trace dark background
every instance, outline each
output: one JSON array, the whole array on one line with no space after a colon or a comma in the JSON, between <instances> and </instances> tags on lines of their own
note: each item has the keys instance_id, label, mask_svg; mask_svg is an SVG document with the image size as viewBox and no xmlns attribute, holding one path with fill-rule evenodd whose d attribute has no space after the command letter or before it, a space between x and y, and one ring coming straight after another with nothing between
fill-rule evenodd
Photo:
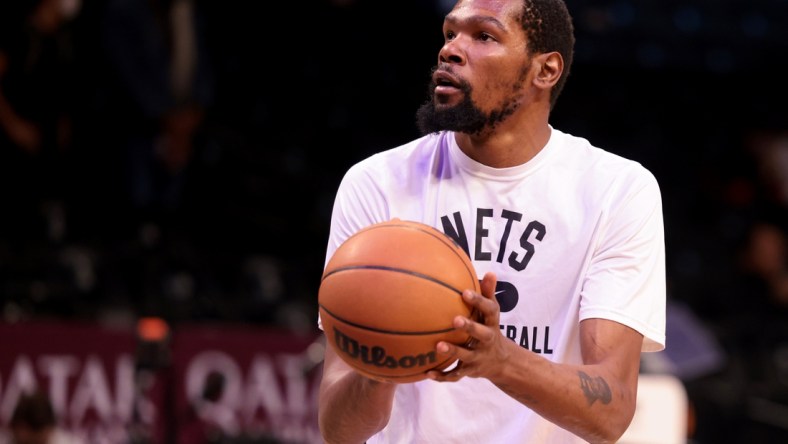
<instances>
[{"instance_id":1,"label":"dark background","mask_svg":"<svg viewBox=\"0 0 788 444\"><path fill-rule=\"evenodd\" d=\"M316 296L324 258L333 194L346 168L366 156L417 137L414 112L426 97L426 82L442 42L441 24L448 7L438 0L319 0L292 2L193 1L197 55L189 91L176 101L168 82L173 42L169 14L176 0L75 0L75 15L46 20L49 1L26 0L2 5L0 52L0 118L0 188L0 316L9 323L32 319L75 319L132 325L140 316L159 316L171 322L214 320L276 326L298 332L315 330ZM555 128L589 139L595 145L640 162L655 174L663 191L670 304L689 311L697 327L713 336L723 358L683 378L696 411L692 437L697 442L773 442L788 435L788 299L785 243L788 196L788 91L783 84L788 73L788 0L568 0L576 25L576 57L568 83L550 119ZM37 136L11 134L28 122Z\"/></svg>"}]
</instances>

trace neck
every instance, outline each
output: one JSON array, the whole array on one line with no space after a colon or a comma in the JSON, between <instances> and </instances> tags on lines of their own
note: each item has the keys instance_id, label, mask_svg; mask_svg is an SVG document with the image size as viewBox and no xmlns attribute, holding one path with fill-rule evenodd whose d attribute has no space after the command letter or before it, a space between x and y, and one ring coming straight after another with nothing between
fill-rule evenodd
<instances>
[{"instance_id":1,"label":"neck","mask_svg":"<svg viewBox=\"0 0 788 444\"><path fill-rule=\"evenodd\" d=\"M458 145L463 152L475 161L494 168L504 168L520 165L529 161L542 150L549 140L551 132L548 122L549 108L543 108L539 110L523 110L519 115L515 115L493 128L489 128L477 134L456 133L455 137Z\"/></svg>"}]
</instances>

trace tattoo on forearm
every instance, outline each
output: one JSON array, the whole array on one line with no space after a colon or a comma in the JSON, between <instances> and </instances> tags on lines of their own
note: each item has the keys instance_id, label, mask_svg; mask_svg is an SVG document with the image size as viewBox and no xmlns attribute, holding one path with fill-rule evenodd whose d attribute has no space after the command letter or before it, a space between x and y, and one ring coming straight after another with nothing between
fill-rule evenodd
<instances>
[{"instance_id":1,"label":"tattoo on forearm","mask_svg":"<svg viewBox=\"0 0 788 444\"><path fill-rule=\"evenodd\" d=\"M602 377L593 378L587 374L579 370L578 374L580 379L580 385L590 406L598 400L603 404L607 404L611 402L612 398L612 394L608 384Z\"/></svg>"}]
</instances>

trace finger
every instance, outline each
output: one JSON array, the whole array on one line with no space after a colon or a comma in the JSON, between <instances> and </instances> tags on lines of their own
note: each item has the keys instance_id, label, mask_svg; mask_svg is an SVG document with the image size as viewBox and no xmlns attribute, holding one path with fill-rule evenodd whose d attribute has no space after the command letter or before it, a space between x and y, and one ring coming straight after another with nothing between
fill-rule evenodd
<instances>
[{"instance_id":1,"label":"finger","mask_svg":"<svg viewBox=\"0 0 788 444\"><path fill-rule=\"evenodd\" d=\"M456 369L448 372L445 372L436 370L432 370L427 373L427 377L437 382L455 382L463 378L464 376L460 370Z\"/></svg>"},{"instance_id":2,"label":"finger","mask_svg":"<svg viewBox=\"0 0 788 444\"><path fill-rule=\"evenodd\" d=\"M495 273L491 272L487 272L484 276L481 282L481 293L489 299L495 299L495 292L497 284L497 277Z\"/></svg>"},{"instance_id":3,"label":"finger","mask_svg":"<svg viewBox=\"0 0 788 444\"><path fill-rule=\"evenodd\" d=\"M441 357L452 361L458 360L461 361L469 361L472 357L472 351L462 346L444 341L441 341L436 344L436 350Z\"/></svg>"},{"instance_id":4,"label":"finger","mask_svg":"<svg viewBox=\"0 0 788 444\"><path fill-rule=\"evenodd\" d=\"M500 308L498 303L494 296L494 290L492 298L484 296L471 290L467 290L463 292L462 296L465 302L475 310L480 318L479 322L481 322L485 325L492 328L498 328Z\"/></svg>"},{"instance_id":5,"label":"finger","mask_svg":"<svg viewBox=\"0 0 788 444\"><path fill-rule=\"evenodd\" d=\"M446 370L432 370L427 373L427 377L438 382L454 382L460 379L465 376L465 374L462 361L458 361L456 365Z\"/></svg>"},{"instance_id":6,"label":"finger","mask_svg":"<svg viewBox=\"0 0 788 444\"><path fill-rule=\"evenodd\" d=\"M467 344L469 350L477 348L479 342L487 342L494 338L494 335L499 334L499 328L496 320L495 325L489 325L487 324L489 317L485 317L485 323L483 324L457 315L454 320L453 324L456 329L464 331L472 338L471 342Z\"/></svg>"}]
</instances>

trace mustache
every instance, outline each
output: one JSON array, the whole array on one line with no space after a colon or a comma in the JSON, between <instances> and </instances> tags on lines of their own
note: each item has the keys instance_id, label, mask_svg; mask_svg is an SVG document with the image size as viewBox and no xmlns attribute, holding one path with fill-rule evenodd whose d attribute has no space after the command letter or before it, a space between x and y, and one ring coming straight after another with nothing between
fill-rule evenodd
<instances>
[{"instance_id":1,"label":"mustache","mask_svg":"<svg viewBox=\"0 0 788 444\"><path fill-rule=\"evenodd\" d=\"M429 75L429 90L432 91L437 85L433 77L436 71L440 70L448 73L456 78L458 82L458 86L463 92L468 93L470 92L472 88L469 82L465 79L457 74L453 69L452 65L447 63L439 63L431 68Z\"/></svg>"},{"instance_id":2,"label":"mustache","mask_svg":"<svg viewBox=\"0 0 788 444\"><path fill-rule=\"evenodd\" d=\"M431 68L430 73L430 79L438 70L443 71L448 73L455 77L459 78L461 77L457 75L453 69L452 65L447 63L439 63Z\"/></svg>"}]
</instances>

